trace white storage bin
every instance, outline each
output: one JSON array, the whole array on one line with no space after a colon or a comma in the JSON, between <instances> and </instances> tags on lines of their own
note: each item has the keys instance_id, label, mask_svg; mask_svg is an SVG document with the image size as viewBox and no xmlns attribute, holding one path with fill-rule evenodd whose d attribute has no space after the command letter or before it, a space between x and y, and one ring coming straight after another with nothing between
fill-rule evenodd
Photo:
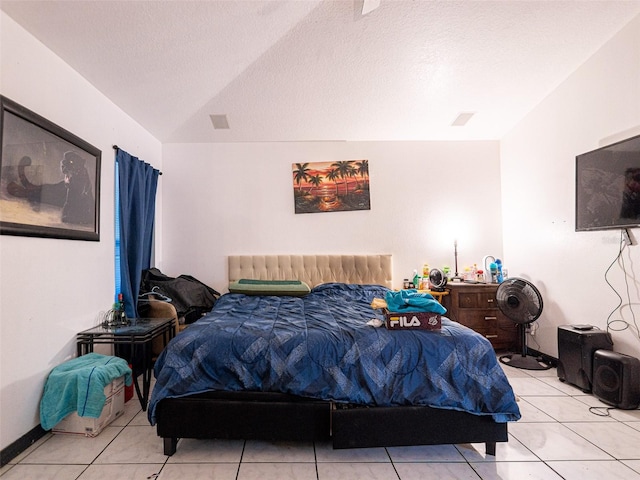
<instances>
[{"instance_id":1,"label":"white storage bin","mask_svg":"<svg viewBox=\"0 0 640 480\"><path fill-rule=\"evenodd\" d=\"M115 380L105 387L104 392L107 398L101 414L99 418L81 417L75 412L67 416L52 429L53 433L78 434L93 437L97 436L103 429L124 412L124 375Z\"/></svg>"}]
</instances>

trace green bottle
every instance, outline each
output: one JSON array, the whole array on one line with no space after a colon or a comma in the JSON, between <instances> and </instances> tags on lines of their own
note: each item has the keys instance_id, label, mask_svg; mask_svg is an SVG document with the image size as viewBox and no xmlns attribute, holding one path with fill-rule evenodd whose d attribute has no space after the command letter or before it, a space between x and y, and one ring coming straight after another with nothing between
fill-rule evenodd
<instances>
[{"instance_id":1,"label":"green bottle","mask_svg":"<svg viewBox=\"0 0 640 480\"><path fill-rule=\"evenodd\" d=\"M122 293L118 293L118 321L121 325L125 325L127 324L127 320L125 310L124 302Z\"/></svg>"}]
</instances>

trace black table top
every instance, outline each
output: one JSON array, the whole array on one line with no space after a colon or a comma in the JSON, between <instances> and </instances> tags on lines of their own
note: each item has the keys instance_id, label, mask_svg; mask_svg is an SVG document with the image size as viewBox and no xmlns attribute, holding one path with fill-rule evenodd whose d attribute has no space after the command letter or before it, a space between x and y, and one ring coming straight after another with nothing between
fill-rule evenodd
<instances>
[{"instance_id":1,"label":"black table top","mask_svg":"<svg viewBox=\"0 0 640 480\"><path fill-rule=\"evenodd\" d=\"M127 320L131 321L129 325L117 326L96 326L78 333L78 336L122 335L128 336L147 335L155 330L166 326L175 320L171 318L136 318Z\"/></svg>"}]
</instances>

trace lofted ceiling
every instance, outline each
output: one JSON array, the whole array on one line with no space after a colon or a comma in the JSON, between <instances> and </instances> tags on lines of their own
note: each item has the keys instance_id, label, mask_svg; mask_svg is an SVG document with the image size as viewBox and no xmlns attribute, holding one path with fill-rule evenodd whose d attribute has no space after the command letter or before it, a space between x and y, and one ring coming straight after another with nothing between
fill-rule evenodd
<instances>
[{"instance_id":1,"label":"lofted ceiling","mask_svg":"<svg viewBox=\"0 0 640 480\"><path fill-rule=\"evenodd\" d=\"M0 0L0 8L96 87L163 143L222 142L427 140L498 139L640 12L640 0L543 0L479 1L461 0L344 0L66 1ZM461 113L468 118L466 125L452 125ZM215 129L213 123L227 121L229 129Z\"/></svg>"}]
</instances>

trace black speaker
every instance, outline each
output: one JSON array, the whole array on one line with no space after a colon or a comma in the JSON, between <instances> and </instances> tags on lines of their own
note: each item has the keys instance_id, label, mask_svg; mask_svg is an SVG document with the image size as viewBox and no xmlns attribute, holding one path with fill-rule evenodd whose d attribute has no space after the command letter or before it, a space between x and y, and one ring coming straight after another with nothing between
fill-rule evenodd
<instances>
[{"instance_id":1,"label":"black speaker","mask_svg":"<svg viewBox=\"0 0 640 480\"><path fill-rule=\"evenodd\" d=\"M593 382L593 394L602 401L621 409L636 409L640 403L640 359L616 352L604 350L598 350L594 353L593 368L594 373Z\"/></svg>"},{"instance_id":2,"label":"black speaker","mask_svg":"<svg viewBox=\"0 0 640 480\"><path fill-rule=\"evenodd\" d=\"M589 325L567 325L558 327L558 359L557 374L560 381L571 383L586 392L590 392L592 388L593 371L592 364L594 352L599 349L612 350L613 344L610 334Z\"/></svg>"}]
</instances>

